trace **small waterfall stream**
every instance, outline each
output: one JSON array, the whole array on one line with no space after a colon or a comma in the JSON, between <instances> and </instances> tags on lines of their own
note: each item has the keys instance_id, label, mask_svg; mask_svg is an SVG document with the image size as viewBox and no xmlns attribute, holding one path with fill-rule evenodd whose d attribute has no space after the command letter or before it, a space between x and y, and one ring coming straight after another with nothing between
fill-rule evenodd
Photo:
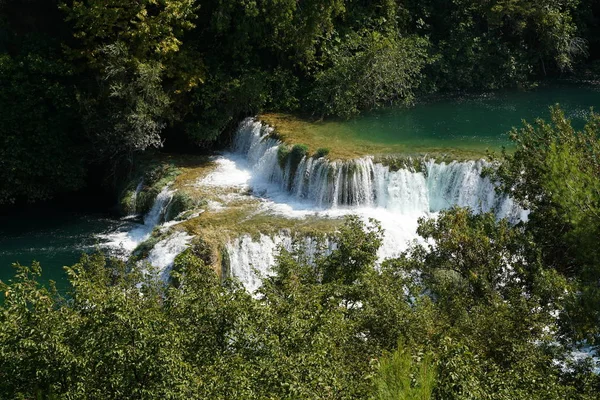
<instances>
[{"instance_id":1,"label":"small waterfall stream","mask_svg":"<svg viewBox=\"0 0 600 400\"><path fill-rule=\"evenodd\" d=\"M142 191L144 184L143 180L140 180L140 181L131 195L130 210L129 215L128 213L127 218L133 218L137 216L137 200L141 191Z\"/></svg>"},{"instance_id":2,"label":"small waterfall stream","mask_svg":"<svg viewBox=\"0 0 600 400\"><path fill-rule=\"evenodd\" d=\"M261 235L258 239L254 240L250 235L244 235L229 242L226 247L228 253L230 273L242 282L248 291L252 293L259 288L263 277L272 274L272 266L276 263L277 249L282 248L288 251L292 251L294 243L292 236L286 233L281 233L273 237L266 235ZM321 249L318 248L320 242L309 236L301 239L299 244L306 253L309 262L313 262L315 256ZM327 254L335 248L334 244L325 239L325 253Z\"/></svg>"},{"instance_id":3,"label":"small waterfall stream","mask_svg":"<svg viewBox=\"0 0 600 400\"><path fill-rule=\"evenodd\" d=\"M106 241L105 245L118 256L125 258L129 256L138 245L148 239L155 227L159 226L164 220L165 213L172 199L174 192L169 186L165 186L157 195L151 208L145 215L143 220L143 224L135 224L129 229L125 231L120 231L102 236ZM170 249L174 247L168 243L164 243L159 247L162 242L159 242L151 255L151 261L160 261L156 266L160 268L164 268L168 266L162 260L171 256L164 256L160 254L160 249ZM178 253L170 257L173 259ZM182 246L174 246L178 248ZM179 252L183 251L182 248Z\"/></svg>"}]
</instances>

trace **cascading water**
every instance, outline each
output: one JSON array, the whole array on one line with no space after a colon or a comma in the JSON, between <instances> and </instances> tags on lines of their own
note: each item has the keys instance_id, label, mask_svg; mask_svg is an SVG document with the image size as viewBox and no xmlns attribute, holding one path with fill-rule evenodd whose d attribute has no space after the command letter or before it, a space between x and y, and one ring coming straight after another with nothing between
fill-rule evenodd
<instances>
[{"instance_id":1,"label":"cascading water","mask_svg":"<svg viewBox=\"0 0 600 400\"><path fill-rule=\"evenodd\" d=\"M275 262L276 252L280 245L289 249L291 246L291 238L287 236L279 235L273 237L261 234L257 241L248 235L244 235L229 242L226 247L229 259L229 273L241 281L248 291L252 293L261 286L261 277L267 276L271 274L271 269Z\"/></svg>"},{"instance_id":2,"label":"cascading water","mask_svg":"<svg viewBox=\"0 0 600 400\"><path fill-rule=\"evenodd\" d=\"M150 236L155 227L160 226L165 230L170 224L166 223L161 226L175 191L170 189L167 184L159 193L155 199L151 209L145 214L143 224L137 224L127 231L113 233L105 236L108 241L105 245L120 257L127 258L139 244L150 238ZM164 281L168 281L175 257L186 249L192 237L184 232L176 232L155 244L144 261L156 268L159 277Z\"/></svg>"},{"instance_id":3,"label":"cascading water","mask_svg":"<svg viewBox=\"0 0 600 400\"><path fill-rule=\"evenodd\" d=\"M278 155L282 143L272 136L272 129L252 119L247 119L240 125L233 146L233 153L224 154L219 165L228 167L228 175L244 177L235 184L251 188L253 193L275 201L269 204L274 209L283 208L282 214L292 217L302 217L303 213L315 213L330 217L357 214L365 219L374 218L380 222L385 231L385 236L378 255L380 260L396 256L408 247L410 241L419 239L416 233L419 218L423 216L435 216L437 212L454 206L469 207L475 212L493 212L500 218L507 218L514 221L525 218L527 214L517 207L509 197L497 195L489 178L481 176L483 169L491 164L482 160L465 162L437 163L432 160L422 162L419 171L405 169L393 170L369 157L346 161L331 161L324 158L303 157L293 166L291 158L282 161ZM286 233L272 236L261 235L256 241L246 235L230 241L227 247L230 264L230 273L242 281L248 290L253 291L260 286L260 276L270 275L275 259L275 255L279 247L289 249L292 240ZM206 178L205 182L224 182L221 171Z\"/></svg>"},{"instance_id":4,"label":"cascading water","mask_svg":"<svg viewBox=\"0 0 600 400\"><path fill-rule=\"evenodd\" d=\"M158 269L159 276L164 281L168 281L173 264L176 257L178 255L186 249L192 237L184 232L177 232L156 244L150 252L147 258L147 262Z\"/></svg>"},{"instance_id":5,"label":"cascading water","mask_svg":"<svg viewBox=\"0 0 600 400\"><path fill-rule=\"evenodd\" d=\"M132 193L131 198L130 204L131 204L130 208L130 212L128 216L125 218L132 218L137 216L137 200L139 195L143 188L143 180L141 180L136 187L135 191Z\"/></svg>"},{"instance_id":6,"label":"cascading water","mask_svg":"<svg viewBox=\"0 0 600 400\"><path fill-rule=\"evenodd\" d=\"M261 234L258 239L254 240L250 235L244 235L229 242L226 247L229 260L229 270L230 274L240 280L249 292L254 293L260 286L262 278L273 274L272 268L275 263L278 250L281 248L291 251L295 242L289 234L281 233L279 235L271 236ZM320 242L311 237L303 237L300 244L306 253L308 262L313 262L316 255L321 249L318 247ZM324 244L326 253L334 250L334 245L326 240Z\"/></svg>"},{"instance_id":7,"label":"cascading water","mask_svg":"<svg viewBox=\"0 0 600 400\"><path fill-rule=\"evenodd\" d=\"M271 137L271 129L252 119L242 122L233 147L237 154L246 158L251 169L255 186L259 187L265 182L277 186L295 199L308 202L319 208L358 207L380 207L397 213L436 212L455 206L469 207L475 212L495 212L498 217L516 220L522 217L522 210L515 206L510 198L497 194L489 178L481 176L483 169L490 164L482 160L465 162L437 163L432 160L423 162L423 172L401 169L393 172L389 167L376 163L369 157L346 161L330 161L324 158L303 157L295 167L290 161L281 169L277 155L281 142Z\"/></svg>"},{"instance_id":8,"label":"cascading water","mask_svg":"<svg viewBox=\"0 0 600 400\"><path fill-rule=\"evenodd\" d=\"M162 222L166 210L175 192L166 185L157 196L151 208L145 216L143 224L136 224L128 231L112 233L103 237L107 240L106 246L121 256L126 257L141 243L149 238L153 229Z\"/></svg>"}]
</instances>

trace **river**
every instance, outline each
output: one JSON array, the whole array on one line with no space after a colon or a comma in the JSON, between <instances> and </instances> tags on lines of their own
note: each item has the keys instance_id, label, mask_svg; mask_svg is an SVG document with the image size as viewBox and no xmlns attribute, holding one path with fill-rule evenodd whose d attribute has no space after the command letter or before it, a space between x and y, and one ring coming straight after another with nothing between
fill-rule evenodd
<instances>
[{"instance_id":1,"label":"river","mask_svg":"<svg viewBox=\"0 0 600 400\"><path fill-rule=\"evenodd\" d=\"M256 122L247 122L240 129L233 151L215 158L217 169L204 180L204 184L231 187L263 202L264 208L291 218L303 218L307 215L338 216L351 213L379 219L388 233L381 256L390 256L405 248L407 240L414 239L417 217L431 215L452 205L469 206L478 211L493 211L503 217L524 218L523 211L516 209L509 199L496 196L491 183L478 176L483 164L477 161L450 164L424 163L424 171L392 170L367 158L348 163L333 163L308 157L301 162L292 176L277 165L277 143L264 140ZM600 103L600 92L595 87L555 86L528 92L505 92L475 96L447 97L420 104L410 109L389 109L370 113L349 121L316 124L315 133L331 143L338 140L407 145L413 148L429 147L467 149L498 148L508 144L506 133L512 126L519 126L521 119L547 118L549 105L560 102L575 125L581 126L591 107ZM167 191L143 224L118 219L106 214L36 210L0 216L0 280L8 280L14 273L11 263L29 264L34 260L40 261L44 270L44 281L56 280L60 291L67 288L63 266L73 264L83 252L123 248L128 252L150 234L155 225L159 224L161 212L169 200ZM249 290L255 289L259 282L250 271L252 266L266 271L273 260L272 253L278 244L286 242L286 238L275 238L264 235L258 241L244 235L228 242L233 274L246 281ZM175 244L164 242L151 258L160 261L162 267L167 267L175 255L162 253L182 249L189 238L180 236ZM226 207L225 202L216 207Z\"/></svg>"}]
</instances>

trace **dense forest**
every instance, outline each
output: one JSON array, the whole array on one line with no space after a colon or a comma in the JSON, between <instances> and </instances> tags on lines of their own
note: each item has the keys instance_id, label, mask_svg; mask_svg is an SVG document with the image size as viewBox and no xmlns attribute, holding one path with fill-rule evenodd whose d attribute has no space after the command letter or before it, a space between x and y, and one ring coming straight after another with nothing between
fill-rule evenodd
<instances>
[{"instance_id":1,"label":"dense forest","mask_svg":"<svg viewBox=\"0 0 600 400\"><path fill-rule=\"evenodd\" d=\"M600 4L593 0L552 0L543 2L527 0L380 0L376 1L216 0L97 0L75 1L41 0L2 0L0 10L0 204L34 202L87 187L112 184L128 167L136 154L157 147L208 149L226 143L225 133L243 118L261 111L295 112L315 118L332 117L346 118L363 110L393 103L409 104L418 96L439 91L498 89L504 87L528 87L543 78L576 76L582 79L599 71L594 61L600 57Z\"/></svg>"},{"instance_id":2,"label":"dense forest","mask_svg":"<svg viewBox=\"0 0 600 400\"><path fill-rule=\"evenodd\" d=\"M229 399L594 400L600 397L600 365L581 353L599 354L600 338L600 115L590 111L585 126L577 130L559 107L553 107L550 120L531 121L509 133L515 149L503 153L484 174L529 214L525 220L510 221L456 206L419 221L419 237L400 256L378 263L384 233L379 223L349 216L329 240L337 245L328 250L324 238L310 258L301 239L288 250L281 248L271 277L267 275L257 293L249 293L238 281L215 272L201 238L176 257L168 282L156 278L149 263L115 259L102 252L83 255L79 263L66 268L71 286L65 294L41 282L41 265L16 265L16 278L0 284L0 399ZM201 0L0 0L0 206L40 201L100 185L109 187L128 173L139 154L161 148L198 153L227 145L229 134L244 117L266 111L293 113L310 118L348 118L366 110L393 104L409 105L421 96L442 92L493 90L508 87L528 88L545 79L593 80L600 74L600 2L593 0Z\"/></svg>"}]
</instances>

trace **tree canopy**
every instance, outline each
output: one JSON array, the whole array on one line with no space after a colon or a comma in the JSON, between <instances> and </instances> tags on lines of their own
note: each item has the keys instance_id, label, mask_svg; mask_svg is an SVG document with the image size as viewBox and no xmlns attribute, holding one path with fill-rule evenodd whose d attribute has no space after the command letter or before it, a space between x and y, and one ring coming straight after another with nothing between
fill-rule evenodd
<instances>
[{"instance_id":1,"label":"tree canopy","mask_svg":"<svg viewBox=\"0 0 600 400\"><path fill-rule=\"evenodd\" d=\"M2 162L17 164L2 168L6 178L0 180L0 203L40 200L85 186L89 167L112 171L116 165L145 150L173 142L185 147L208 148L224 143L222 134L237 124L241 118L262 111L297 112L316 118L352 116L364 110L391 104L409 104L420 95L437 91L491 89L528 86L537 79L567 74L600 55L597 38L600 10L593 0L514 1L442 0L380 0L369 2L350 0L305 1L279 0L147 0L141 1L7 0L0 3L0 83L5 90L0 100L4 123L0 126L3 143ZM34 161L45 160L43 167ZM57 184L43 185L50 180Z\"/></svg>"}]
</instances>

